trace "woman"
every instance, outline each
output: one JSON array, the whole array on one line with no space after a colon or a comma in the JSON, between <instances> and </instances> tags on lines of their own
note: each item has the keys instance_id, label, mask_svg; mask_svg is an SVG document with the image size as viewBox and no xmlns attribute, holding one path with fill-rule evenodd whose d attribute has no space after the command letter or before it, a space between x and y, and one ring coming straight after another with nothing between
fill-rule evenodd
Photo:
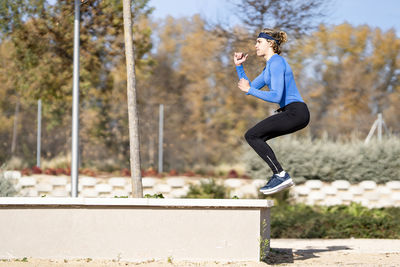
<instances>
[{"instance_id":1,"label":"woman","mask_svg":"<svg viewBox=\"0 0 400 267\"><path fill-rule=\"evenodd\" d=\"M242 65L246 60L248 55L235 52L234 56L234 60L239 78L238 88L248 94L266 101L279 104L280 108L276 111L277 113L263 120L247 131L245 137L248 143L269 166L273 172L273 176L269 180L265 186L259 190L265 194L272 194L294 185L290 175L284 171L271 148L266 142L267 140L302 129L308 125L310 117L309 111L300 94L296 86L292 70L285 59L279 55L281 51L280 45L287 41L287 34L282 31L277 31L270 29L264 29L258 36L255 47L257 56L262 57L266 60L266 66L261 74L251 82L249 80L246 75ZM259 90L267 84L269 91L265 91Z\"/></svg>"}]
</instances>

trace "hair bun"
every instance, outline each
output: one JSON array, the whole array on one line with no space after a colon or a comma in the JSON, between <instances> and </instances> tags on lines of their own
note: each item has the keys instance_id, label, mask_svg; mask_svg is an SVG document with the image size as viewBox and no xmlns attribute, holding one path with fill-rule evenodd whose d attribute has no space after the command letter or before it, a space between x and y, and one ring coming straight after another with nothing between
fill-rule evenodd
<instances>
[{"instance_id":1,"label":"hair bun","mask_svg":"<svg viewBox=\"0 0 400 267\"><path fill-rule=\"evenodd\" d=\"M272 29L268 28L265 28L261 31L269 35L278 40L280 44L287 42L287 36L286 32L279 30Z\"/></svg>"},{"instance_id":2,"label":"hair bun","mask_svg":"<svg viewBox=\"0 0 400 267\"><path fill-rule=\"evenodd\" d=\"M280 43L281 44L287 42L287 36L286 32L282 31L279 31L278 34L279 38L278 39Z\"/></svg>"},{"instance_id":3,"label":"hair bun","mask_svg":"<svg viewBox=\"0 0 400 267\"><path fill-rule=\"evenodd\" d=\"M278 30L268 28L264 28L262 31L262 32L267 34L276 39L278 42L274 42L275 44L273 48L275 53L280 54L281 52L280 44L281 45L286 42L287 42L287 36L286 32ZM279 42L279 44L277 43Z\"/></svg>"}]
</instances>

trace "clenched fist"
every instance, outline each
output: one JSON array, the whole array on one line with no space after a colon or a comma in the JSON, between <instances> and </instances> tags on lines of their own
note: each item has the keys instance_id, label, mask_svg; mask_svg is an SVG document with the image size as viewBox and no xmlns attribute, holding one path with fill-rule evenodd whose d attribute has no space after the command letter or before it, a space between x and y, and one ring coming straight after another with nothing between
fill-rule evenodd
<instances>
[{"instance_id":1,"label":"clenched fist","mask_svg":"<svg viewBox=\"0 0 400 267\"><path fill-rule=\"evenodd\" d=\"M248 54L245 55L244 53L240 52L235 52L234 55L234 62L236 66L238 66L242 64L244 62L245 62L248 56Z\"/></svg>"},{"instance_id":2,"label":"clenched fist","mask_svg":"<svg viewBox=\"0 0 400 267\"><path fill-rule=\"evenodd\" d=\"M238 83L238 88L244 92L248 93L249 89L250 89L250 85L249 81L243 78L241 78Z\"/></svg>"}]
</instances>

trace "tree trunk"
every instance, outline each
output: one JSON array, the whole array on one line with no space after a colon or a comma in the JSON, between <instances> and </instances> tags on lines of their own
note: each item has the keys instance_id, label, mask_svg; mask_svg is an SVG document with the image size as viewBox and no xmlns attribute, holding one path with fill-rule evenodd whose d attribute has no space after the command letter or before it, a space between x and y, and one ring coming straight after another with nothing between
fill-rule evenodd
<instances>
[{"instance_id":1,"label":"tree trunk","mask_svg":"<svg viewBox=\"0 0 400 267\"><path fill-rule=\"evenodd\" d=\"M140 163L139 144L138 114L137 109L136 88L135 69L134 52L132 30L131 0L123 0L124 33L125 41L126 69L127 67L127 93L128 105L129 127L130 149L130 161L132 184L132 197L139 198L143 197Z\"/></svg>"}]
</instances>

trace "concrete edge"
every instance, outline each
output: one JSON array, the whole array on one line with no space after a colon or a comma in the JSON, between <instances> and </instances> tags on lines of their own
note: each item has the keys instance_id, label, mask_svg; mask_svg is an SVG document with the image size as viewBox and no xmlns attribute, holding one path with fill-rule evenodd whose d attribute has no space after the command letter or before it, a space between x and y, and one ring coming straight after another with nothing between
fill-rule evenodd
<instances>
[{"instance_id":1,"label":"concrete edge","mask_svg":"<svg viewBox=\"0 0 400 267\"><path fill-rule=\"evenodd\" d=\"M51 197L0 197L0 207L9 206L28 206L32 205L67 206L71 205L86 206L129 206L134 207L140 206L163 207L212 207L219 208L223 207L228 208L269 208L275 205L273 200L249 199L166 199L144 198L73 198Z\"/></svg>"}]
</instances>

